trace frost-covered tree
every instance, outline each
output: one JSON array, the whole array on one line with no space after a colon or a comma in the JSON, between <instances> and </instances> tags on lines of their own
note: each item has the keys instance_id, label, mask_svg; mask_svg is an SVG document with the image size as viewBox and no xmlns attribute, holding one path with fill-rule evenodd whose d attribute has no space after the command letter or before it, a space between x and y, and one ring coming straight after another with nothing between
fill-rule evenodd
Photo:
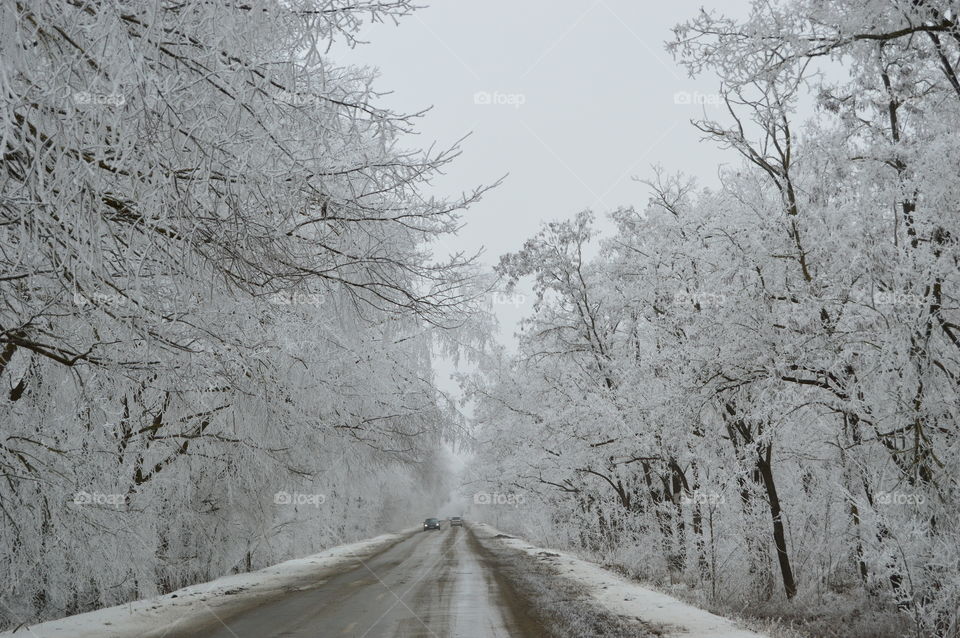
<instances>
[{"instance_id":1,"label":"frost-covered tree","mask_svg":"<svg viewBox=\"0 0 960 638\"><path fill-rule=\"evenodd\" d=\"M6 626L131 599L239 569L248 569L369 532L417 500L436 496L416 486L453 419L433 383L430 358L436 331L460 327L476 296L470 260L460 256L437 260L427 244L456 228L460 211L480 196L482 189L451 201L431 196L427 184L458 152L405 148L415 117L383 109L369 69L337 65L325 52L335 38L351 41L363 20L397 20L413 10L408 1L310 0L292 3L1 2L0 7L0 401L0 560L5 566L0 602ZM317 497L286 504L279 492ZM384 475L398 477L382 489Z\"/></svg>"},{"instance_id":2,"label":"frost-covered tree","mask_svg":"<svg viewBox=\"0 0 960 638\"><path fill-rule=\"evenodd\" d=\"M705 12L677 29L671 50L692 73L714 73L720 80L724 115L694 125L740 160L721 172L721 187L709 191L659 171L649 183L653 196L642 214L626 208L610 215L617 232L598 239L587 215L552 224L500 264L507 280L532 275L540 296L521 338L517 357L495 359L467 384L478 399L479 438L496 444L479 448L474 477L531 495L527 502L556 538L633 566L651 580L684 579L727 601L821 600L825 594L846 596L911 621L918 635L956 636L960 603L957 404L960 367L957 236L960 94L956 80L960 42L956 7L948 3L847 1L758 3L743 23ZM803 121L796 105L813 101L813 116Z\"/></svg>"}]
</instances>

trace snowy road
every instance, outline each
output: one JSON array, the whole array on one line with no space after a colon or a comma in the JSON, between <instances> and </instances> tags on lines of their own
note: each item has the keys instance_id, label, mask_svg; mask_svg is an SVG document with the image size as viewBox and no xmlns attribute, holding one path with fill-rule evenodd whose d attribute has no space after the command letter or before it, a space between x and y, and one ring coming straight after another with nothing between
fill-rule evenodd
<instances>
[{"instance_id":1,"label":"snowy road","mask_svg":"<svg viewBox=\"0 0 960 638\"><path fill-rule=\"evenodd\" d=\"M441 531L419 532L386 550L312 586L228 617L210 618L205 626L167 632L167 638L315 638L331 636L429 638L452 637L477 638L531 636L541 635L528 619L514 597L509 595L489 565L481 547L466 528L451 528L445 525Z\"/></svg>"}]
</instances>

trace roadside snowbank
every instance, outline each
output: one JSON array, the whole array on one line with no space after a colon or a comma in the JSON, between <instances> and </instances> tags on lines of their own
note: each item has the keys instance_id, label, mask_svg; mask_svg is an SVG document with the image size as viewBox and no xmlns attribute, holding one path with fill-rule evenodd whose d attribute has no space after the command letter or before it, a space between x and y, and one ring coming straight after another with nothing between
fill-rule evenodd
<instances>
[{"instance_id":1,"label":"roadside snowbank","mask_svg":"<svg viewBox=\"0 0 960 638\"><path fill-rule=\"evenodd\" d=\"M175 629L185 627L198 620L209 620L211 615L218 617L230 610L261 599L265 596L291 591L332 569L341 569L352 561L364 559L397 542L416 530L412 528L396 533L392 533L332 548L320 553L284 562L253 572L226 576L215 580L186 587L164 595L98 610L0 633L0 637L51 638L145 638L149 636L162 636Z\"/></svg>"},{"instance_id":2,"label":"roadside snowbank","mask_svg":"<svg viewBox=\"0 0 960 638\"><path fill-rule=\"evenodd\" d=\"M507 546L527 553L537 558L550 560L560 571L563 576L583 583L598 602L614 614L636 618L664 629L664 638L678 637L687 638L768 638L762 634L740 628L732 621L693 606L661 593L648 589L617 574L569 553L535 546L522 539L506 535L486 523L474 523L471 528L484 539L493 538Z\"/></svg>"}]
</instances>

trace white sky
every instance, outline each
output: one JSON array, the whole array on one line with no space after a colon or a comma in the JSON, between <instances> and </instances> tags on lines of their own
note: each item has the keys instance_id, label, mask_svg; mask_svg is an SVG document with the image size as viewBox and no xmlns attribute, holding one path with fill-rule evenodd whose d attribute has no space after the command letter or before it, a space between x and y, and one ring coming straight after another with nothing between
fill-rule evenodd
<instances>
[{"instance_id":1,"label":"white sky","mask_svg":"<svg viewBox=\"0 0 960 638\"><path fill-rule=\"evenodd\" d=\"M351 49L336 46L331 55L340 62L379 67L379 90L393 92L382 99L382 106L409 112L434 107L419 123L418 146L447 145L470 133L453 168L434 184L440 193L456 194L510 173L504 183L468 212L461 235L439 247L441 252L485 250L482 261L493 266L505 252L515 251L546 220L569 217L588 207L600 215L621 205L645 206L648 188L631 178L650 176L652 164L661 164L668 172L683 171L708 184L715 183L718 164L732 159L709 142L703 142L689 120L718 112L713 104L677 104L678 92L696 98L714 94L718 83L712 76L691 80L664 49L672 26L695 15L701 6L739 17L746 16L749 0L678 0L666 3L631 0L446 0L422 9L399 23L370 25L359 36L370 43ZM508 345L529 303L500 303L493 306L502 326L501 337ZM490 96L492 104L476 103L477 93Z\"/></svg>"}]
</instances>

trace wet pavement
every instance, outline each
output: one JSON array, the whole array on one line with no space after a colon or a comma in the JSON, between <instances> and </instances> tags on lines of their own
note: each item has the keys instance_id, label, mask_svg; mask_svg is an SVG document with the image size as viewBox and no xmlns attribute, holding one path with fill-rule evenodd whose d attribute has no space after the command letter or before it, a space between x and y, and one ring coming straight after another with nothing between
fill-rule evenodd
<instances>
[{"instance_id":1,"label":"wet pavement","mask_svg":"<svg viewBox=\"0 0 960 638\"><path fill-rule=\"evenodd\" d=\"M231 616L214 619L201 629L171 631L167 638L317 638L340 637L381 638L489 638L538 637L542 635L523 608L520 600L495 573L495 566L467 528L444 525L442 530L419 532L384 551L324 579L303 584L298 589Z\"/></svg>"}]
</instances>

